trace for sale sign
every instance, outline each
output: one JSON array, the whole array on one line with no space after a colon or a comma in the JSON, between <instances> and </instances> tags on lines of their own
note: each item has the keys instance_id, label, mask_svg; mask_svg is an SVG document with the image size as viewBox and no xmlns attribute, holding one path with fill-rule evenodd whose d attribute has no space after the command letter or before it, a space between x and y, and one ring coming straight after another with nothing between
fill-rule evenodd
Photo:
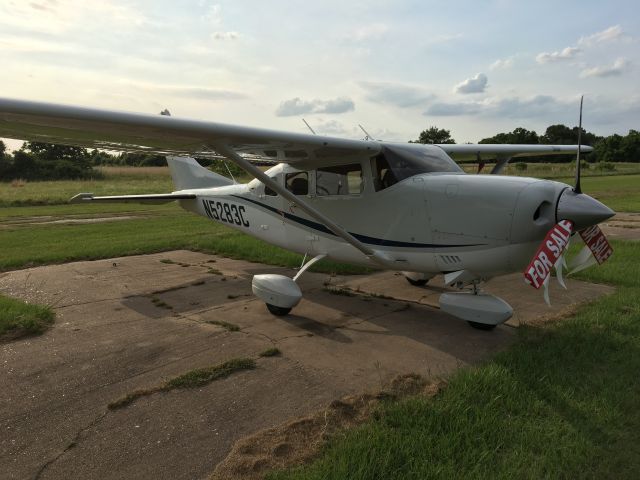
<instances>
[{"instance_id":1,"label":"for sale sign","mask_svg":"<svg viewBox=\"0 0 640 480\"><path fill-rule=\"evenodd\" d=\"M586 245L591 251L598 264L601 264L609 258L613 252L612 248L602 231L597 225L579 231L579 233Z\"/></svg>"},{"instance_id":2,"label":"for sale sign","mask_svg":"<svg viewBox=\"0 0 640 480\"><path fill-rule=\"evenodd\" d=\"M541 287L550 273L551 269L562 255L568 245L571 234L573 230L573 223L568 220L562 220L555 225L547 234L533 258L531 262L524 272L525 281L537 289Z\"/></svg>"}]
</instances>

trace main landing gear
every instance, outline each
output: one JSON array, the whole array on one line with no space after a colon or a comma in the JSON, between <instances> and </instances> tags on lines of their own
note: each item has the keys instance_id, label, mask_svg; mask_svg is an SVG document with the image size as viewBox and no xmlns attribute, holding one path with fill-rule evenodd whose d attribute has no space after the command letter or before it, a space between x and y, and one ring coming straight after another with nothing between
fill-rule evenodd
<instances>
[{"instance_id":1,"label":"main landing gear","mask_svg":"<svg viewBox=\"0 0 640 480\"><path fill-rule=\"evenodd\" d=\"M440 309L444 312L466 321L473 328L486 331L493 330L496 326L505 322L513 315L513 309L509 304L500 298L481 291L478 287L479 279L467 280L471 277L463 272L454 272L445 275L445 285L449 286L454 285L461 289L468 281L472 286L472 290L463 292L451 292L443 293L439 298Z\"/></svg>"},{"instance_id":2,"label":"main landing gear","mask_svg":"<svg viewBox=\"0 0 640 480\"><path fill-rule=\"evenodd\" d=\"M480 279L470 272L464 270L445 274L445 286L455 286L461 289L466 285L471 285L473 290L462 292L451 292L443 293L438 300L442 311L465 321L475 329L486 331L493 330L498 325L508 320L513 314L512 307L503 300L499 298L481 291L478 287ZM414 272L401 272L412 286L421 287L425 286L434 275Z\"/></svg>"},{"instance_id":3,"label":"main landing gear","mask_svg":"<svg viewBox=\"0 0 640 480\"><path fill-rule=\"evenodd\" d=\"M252 282L252 290L255 295L266 303L269 312L276 316L284 316L290 313L292 309L299 303L302 297L302 293L296 281L309 267L326 256L323 254L315 257L303 265L293 279L283 275L272 274L254 275Z\"/></svg>"}]
</instances>

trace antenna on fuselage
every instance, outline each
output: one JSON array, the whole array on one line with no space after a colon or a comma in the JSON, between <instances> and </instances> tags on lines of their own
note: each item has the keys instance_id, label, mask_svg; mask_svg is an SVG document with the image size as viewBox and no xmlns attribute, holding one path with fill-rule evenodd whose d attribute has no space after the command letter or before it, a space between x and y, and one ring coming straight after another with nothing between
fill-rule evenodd
<instances>
[{"instance_id":1,"label":"antenna on fuselage","mask_svg":"<svg viewBox=\"0 0 640 480\"><path fill-rule=\"evenodd\" d=\"M358 124L358 127L364 132L366 136L365 135L365 140L375 140L364 128L361 124Z\"/></svg>"},{"instance_id":2,"label":"antenna on fuselage","mask_svg":"<svg viewBox=\"0 0 640 480\"><path fill-rule=\"evenodd\" d=\"M312 133L313 135L317 135L315 131L313 129L307 122L303 117L302 120L308 128Z\"/></svg>"}]
</instances>

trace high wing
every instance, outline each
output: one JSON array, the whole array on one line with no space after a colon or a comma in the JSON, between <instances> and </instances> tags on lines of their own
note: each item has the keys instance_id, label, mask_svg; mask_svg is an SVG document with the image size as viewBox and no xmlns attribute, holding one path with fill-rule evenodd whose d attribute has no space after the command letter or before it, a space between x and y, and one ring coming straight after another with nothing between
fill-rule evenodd
<instances>
[{"instance_id":1,"label":"high wing","mask_svg":"<svg viewBox=\"0 0 640 480\"><path fill-rule=\"evenodd\" d=\"M482 160L548 155L569 154L575 154L578 150L578 145L528 145L524 144L520 145L510 144L438 144L450 157L457 161L466 160L476 160L479 155ZM581 146L581 152L586 153L591 152L594 148L587 146Z\"/></svg>"},{"instance_id":2,"label":"high wing","mask_svg":"<svg viewBox=\"0 0 640 480\"><path fill-rule=\"evenodd\" d=\"M386 142L365 141L279 131L154 115L95 109L55 104L0 98L0 137L122 151L136 151L166 155L211 156L220 154L220 147L231 149L239 154L288 163L302 169L309 169L328 164L351 163L353 156L373 156L381 152ZM479 144L442 144L438 146L455 160L476 160L479 154L483 160L542 155L575 153L578 147L571 145L501 145ZM584 146L582 151L589 152L593 148Z\"/></svg>"},{"instance_id":3,"label":"high wing","mask_svg":"<svg viewBox=\"0 0 640 480\"><path fill-rule=\"evenodd\" d=\"M353 140L263 129L184 119L166 116L131 113L0 98L0 137L120 151L136 151L166 155L211 156L218 152L217 146L223 146L241 154L284 162L304 168L314 168L315 164L343 158L347 161L353 155L376 155L381 149L381 143L359 140Z\"/></svg>"}]
</instances>

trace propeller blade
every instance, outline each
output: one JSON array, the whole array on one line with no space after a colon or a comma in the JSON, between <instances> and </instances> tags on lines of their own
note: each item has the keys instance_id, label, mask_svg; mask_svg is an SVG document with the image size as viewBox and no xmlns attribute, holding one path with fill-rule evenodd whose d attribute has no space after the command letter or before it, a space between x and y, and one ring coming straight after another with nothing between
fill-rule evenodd
<instances>
[{"instance_id":1,"label":"propeller blade","mask_svg":"<svg viewBox=\"0 0 640 480\"><path fill-rule=\"evenodd\" d=\"M573 191L578 194L582 193L580 181L581 173L581 140L582 124L582 120L583 102L584 96L581 96L580 107L579 120L578 143L578 149L577 154L576 167L575 186Z\"/></svg>"},{"instance_id":2,"label":"propeller blade","mask_svg":"<svg viewBox=\"0 0 640 480\"><path fill-rule=\"evenodd\" d=\"M569 275L573 274L596 264L602 264L612 255L613 250L606 237L598 226L593 226L579 231L580 236L585 243L585 246L579 253L570 263L570 270Z\"/></svg>"},{"instance_id":3,"label":"propeller blade","mask_svg":"<svg viewBox=\"0 0 640 480\"><path fill-rule=\"evenodd\" d=\"M568 245L571 234L573 230L573 223L568 220L561 220L548 232L530 263L523 273L525 281L538 290L549 277L551 269L560 261L562 256Z\"/></svg>"},{"instance_id":4,"label":"propeller blade","mask_svg":"<svg viewBox=\"0 0 640 480\"><path fill-rule=\"evenodd\" d=\"M549 293L549 286L550 276L547 276L544 281L543 284L543 297L545 301L546 304L550 307L551 307L551 305Z\"/></svg>"},{"instance_id":5,"label":"propeller blade","mask_svg":"<svg viewBox=\"0 0 640 480\"><path fill-rule=\"evenodd\" d=\"M555 265L556 275L558 283L565 289L567 289L563 276L563 268L566 267L566 262L564 256L565 255L562 255Z\"/></svg>"},{"instance_id":6,"label":"propeller blade","mask_svg":"<svg viewBox=\"0 0 640 480\"><path fill-rule=\"evenodd\" d=\"M571 275L587 268L598 263L593 256L591 251L586 245L576 257L570 264L570 271L567 275Z\"/></svg>"}]
</instances>

